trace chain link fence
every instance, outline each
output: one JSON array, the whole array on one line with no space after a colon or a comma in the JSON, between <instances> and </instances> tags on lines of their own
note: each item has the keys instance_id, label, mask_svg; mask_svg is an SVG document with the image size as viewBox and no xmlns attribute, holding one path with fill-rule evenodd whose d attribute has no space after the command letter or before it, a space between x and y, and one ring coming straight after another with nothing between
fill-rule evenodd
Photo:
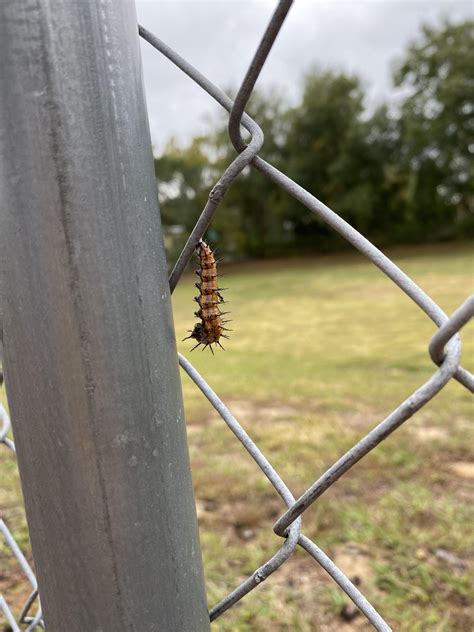
<instances>
[{"instance_id":1,"label":"chain link fence","mask_svg":"<svg viewBox=\"0 0 474 632\"><path fill-rule=\"evenodd\" d=\"M426 348L436 368L431 377L326 471L320 475L297 500L280 476L227 407L186 358L179 354L180 365L215 409L272 485L287 507L286 511L275 523L274 532L283 538L281 548L221 601L212 607L209 613L212 622L253 590L286 562L298 546L304 549L328 574L348 596L377 630L388 631L390 626L346 576L316 544L303 534L301 515L344 474L439 393L451 380L455 380L474 393L474 376L460 365L461 343L458 332L474 315L474 296L469 297L450 317L384 254L333 211L286 175L257 155L265 141L261 128L244 111L259 75L292 3L284 0L278 4L234 101L228 97L181 56L144 27L139 26L139 34L162 55L166 57L229 113L229 136L238 154L211 190L208 201L172 271L169 281L171 292L175 289L199 241L204 234L228 189L247 165L258 170L340 234L396 284L439 327ZM35 575L4 521L0 519L0 536L31 586L31 592L17 618L8 605L8 596L0 595L0 610L13 631L44 629ZM10 437L10 420L4 408L0 407L1 426L0 447L15 454L15 446ZM251 134L251 140L247 145L240 135L241 125Z\"/></svg>"}]
</instances>

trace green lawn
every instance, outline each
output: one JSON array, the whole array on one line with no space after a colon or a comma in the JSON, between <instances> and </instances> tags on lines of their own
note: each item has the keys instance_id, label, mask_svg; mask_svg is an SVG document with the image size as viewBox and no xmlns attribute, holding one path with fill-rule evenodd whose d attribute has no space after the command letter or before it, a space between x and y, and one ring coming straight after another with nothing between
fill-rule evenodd
<instances>
[{"instance_id":1,"label":"green lawn","mask_svg":"<svg viewBox=\"0 0 474 632\"><path fill-rule=\"evenodd\" d=\"M332 463L434 373L427 348L436 326L390 281L360 255L338 256L226 266L223 279L234 329L224 351L189 353L192 341L180 342L179 347L208 381L275 466L295 495L299 495ZM438 396L330 488L303 517L303 530L348 574L396 630L469 630L474 628L473 596L468 593L473 567L473 501L474 455L472 399L466 390L452 380ZM183 374L188 431L209 600L211 606L275 552L282 541L272 533L272 525L283 509L282 502L250 458L190 380ZM283 567L214 624L216 631L371 630L360 615L349 623L340 616L347 599L306 553L298 551ZM473 291L473 260L468 245L391 250L388 254L449 314ZM27 545L14 466L2 453L0 499L10 525ZM184 337L194 322L194 275L184 277L172 299L178 340ZM474 350L473 324L463 330L463 364L472 370Z\"/></svg>"}]
</instances>

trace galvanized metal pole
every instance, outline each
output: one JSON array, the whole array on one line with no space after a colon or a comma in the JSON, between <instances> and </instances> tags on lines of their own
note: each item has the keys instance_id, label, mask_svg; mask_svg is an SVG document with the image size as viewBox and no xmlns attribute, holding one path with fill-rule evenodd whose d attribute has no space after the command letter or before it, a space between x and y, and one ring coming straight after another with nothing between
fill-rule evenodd
<instances>
[{"instance_id":1,"label":"galvanized metal pole","mask_svg":"<svg viewBox=\"0 0 474 632\"><path fill-rule=\"evenodd\" d=\"M3 0L0 4L0 159L2 307L4 324L5 375L40 592L48 632L121 631L209 631L209 626L186 441L168 285L141 72L134 1L65 2L60 0Z\"/></svg>"}]
</instances>

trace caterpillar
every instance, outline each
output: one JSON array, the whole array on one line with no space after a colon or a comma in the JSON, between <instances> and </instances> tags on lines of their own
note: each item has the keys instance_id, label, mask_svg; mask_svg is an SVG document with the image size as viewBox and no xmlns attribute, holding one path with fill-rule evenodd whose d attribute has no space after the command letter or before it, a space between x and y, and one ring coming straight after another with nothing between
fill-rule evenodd
<instances>
[{"instance_id":1,"label":"caterpillar","mask_svg":"<svg viewBox=\"0 0 474 632\"><path fill-rule=\"evenodd\" d=\"M214 253L208 245L201 238L196 248L199 259L200 266L196 272L200 280L194 284L199 291L199 296L195 297L195 301L199 304L199 310L195 312L195 316L201 320L197 323L192 330L188 330L190 335L182 340L193 338L199 342L190 351L203 344L203 350L208 346L214 355L212 344L224 348L220 342L220 338L229 338L223 331L230 331L223 325L229 322L221 317L229 312L220 312L219 304L225 303L221 293L224 288L219 288L217 280L217 264Z\"/></svg>"}]
</instances>

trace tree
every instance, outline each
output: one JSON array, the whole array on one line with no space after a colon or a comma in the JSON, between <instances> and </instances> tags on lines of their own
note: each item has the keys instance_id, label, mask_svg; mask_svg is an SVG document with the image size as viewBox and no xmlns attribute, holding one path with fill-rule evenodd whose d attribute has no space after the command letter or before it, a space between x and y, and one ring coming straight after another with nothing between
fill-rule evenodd
<instances>
[{"instance_id":1,"label":"tree","mask_svg":"<svg viewBox=\"0 0 474 632\"><path fill-rule=\"evenodd\" d=\"M413 233L431 240L450 237L470 231L474 233L472 159L474 147L474 22L470 20L457 24L446 22L439 28L424 25L420 38L410 46L405 57L398 66L394 76L395 84L409 92L401 108L400 132L404 150L404 164L410 175L408 202L413 216Z\"/></svg>"},{"instance_id":2,"label":"tree","mask_svg":"<svg viewBox=\"0 0 474 632\"><path fill-rule=\"evenodd\" d=\"M193 139L187 147L179 147L173 138L168 142L162 154L155 159L155 171L157 179L161 212L167 249L171 260L176 259L205 204L209 190L212 186L213 178L219 177L213 171L208 156L210 150L208 140L202 137L198 137Z\"/></svg>"},{"instance_id":3,"label":"tree","mask_svg":"<svg viewBox=\"0 0 474 632\"><path fill-rule=\"evenodd\" d=\"M237 241L233 241L236 253L254 257L263 257L281 253L286 238L282 210L286 203L286 194L264 176L249 166L235 180L222 202L222 208L216 216L213 226L228 237L231 229ZM264 94L258 91L253 94L246 110L262 128L265 138L264 145L258 154L278 167L282 167L282 154L288 135L287 114L288 107L282 97L276 91L272 90ZM219 166L222 171L237 155L229 139L227 128L228 117L224 116L221 124L213 139L214 144L220 157ZM244 139L249 142L248 135L244 135ZM229 228L229 219L234 221Z\"/></svg>"},{"instance_id":4,"label":"tree","mask_svg":"<svg viewBox=\"0 0 474 632\"><path fill-rule=\"evenodd\" d=\"M314 70L304 78L301 101L293 108L275 91L253 94L247 110L264 130L265 142L258 155L268 160L329 206L370 239L379 244L432 241L474 234L473 181L470 169L474 150L474 66L472 57L474 21L458 24L445 23L439 28L425 26L396 69L394 80L404 96L398 103L382 104L370 115L365 108L365 95L360 79L340 72ZM224 255L258 257L306 251L311 252L341 248L347 244L335 232L261 174L248 166L233 182L212 222L208 236ZM164 222L175 250L181 245L205 205L210 189L237 154L228 137L228 114L219 119L216 132L207 138L198 137L183 149L171 141L156 163Z\"/></svg>"},{"instance_id":5,"label":"tree","mask_svg":"<svg viewBox=\"0 0 474 632\"><path fill-rule=\"evenodd\" d=\"M367 142L368 125L364 120L364 93L360 80L356 77L330 71L322 73L314 71L305 77L302 101L289 113L290 127L287 145L285 149L288 172L291 177L326 204L332 208L358 229L367 231L373 211L372 198L372 178L368 177L371 169L371 157ZM301 206L291 201L289 219L294 223L295 239L303 247L307 246L313 249L328 249L342 244L332 230L324 225L313 215L303 210Z\"/></svg>"},{"instance_id":6,"label":"tree","mask_svg":"<svg viewBox=\"0 0 474 632\"><path fill-rule=\"evenodd\" d=\"M169 237L171 224L176 230L181 225L189 233L203 208L212 187L237 154L230 141L227 129L229 115L221 115L216 132L207 138L195 138L187 147L181 148L171 139L160 157L155 159L155 169L157 174L163 220ZM225 253L232 256L265 256L276 252L282 240L282 222L278 218L279 203L284 194L264 177L249 167L240 174L227 193L212 221L208 234L214 246L218 248L223 244ZM258 121L265 133L265 145L262 155L278 165L280 161L281 145L285 143L286 106L277 93L271 91L264 96L256 92L252 97L248 110ZM182 244L184 237L174 235L172 248L175 252ZM244 131L244 137L249 140Z\"/></svg>"},{"instance_id":7,"label":"tree","mask_svg":"<svg viewBox=\"0 0 474 632\"><path fill-rule=\"evenodd\" d=\"M205 146L207 142L204 138L197 137L185 148L179 147L173 138L168 142L161 156L155 158L155 171L157 175L160 201L163 220L166 225L179 224L190 230L195 222L202 203L202 198L205 193L205 176L209 163L205 150ZM209 178L213 177L208 173Z\"/></svg>"}]
</instances>

